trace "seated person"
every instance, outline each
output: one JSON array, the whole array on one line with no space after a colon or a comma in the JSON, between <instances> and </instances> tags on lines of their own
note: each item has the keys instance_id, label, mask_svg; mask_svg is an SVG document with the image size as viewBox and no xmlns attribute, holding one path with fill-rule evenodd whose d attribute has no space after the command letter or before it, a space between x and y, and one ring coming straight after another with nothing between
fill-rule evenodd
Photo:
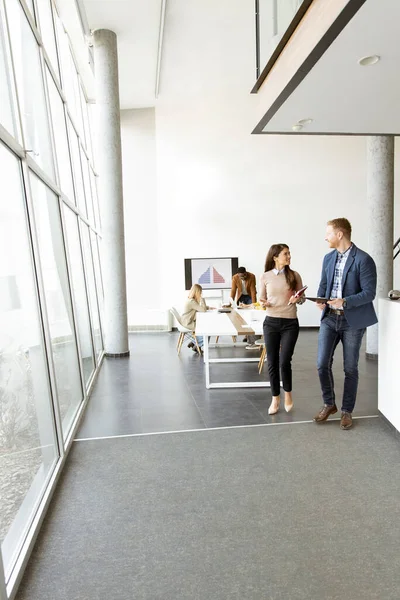
<instances>
[{"instance_id":1,"label":"seated person","mask_svg":"<svg viewBox=\"0 0 400 600\"><path fill-rule=\"evenodd\" d=\"M247 304L256 303L256 279L254 274L247 272L245 267L239 267L237 273L233 276L232 281L231 293L230 295L231 299L239 305L240 303Z\"/></svg>"},{"instance_id":2,"label":"seated person","mask_svg":"<svg viewBox=\"0 0 400 600\"><path fill-rule=\"evenodd\" d=\"M231 299L239 305L249 305L257 303L256 280L255 275L249 272L247 272L245 267L239 267L236 275L234 275L232 279L231 296L230 294ZM261 336L249 335L244 339L249 345L245 348L250 350L261 348L254 342Z\"/></svg>"},{"instance_id":3,"label":"seated person","mask_svg":"<svg viewBox=\"0 0 400 600\"><path fill-rule=\"evenodd\" d=\"M181 317L181 324L188 329L195 331L196 323L196 316L197 312L205 312L212 307L207 306L203 297L202 296L202 287L198 284L194 284L190 290L187 301L185 303ZM194 336L193 339L187 346L191 348L197 353L197 350ZM203 336L197 336L197 343L200 349L203 347Z\"/></svg>"}]
</instances>

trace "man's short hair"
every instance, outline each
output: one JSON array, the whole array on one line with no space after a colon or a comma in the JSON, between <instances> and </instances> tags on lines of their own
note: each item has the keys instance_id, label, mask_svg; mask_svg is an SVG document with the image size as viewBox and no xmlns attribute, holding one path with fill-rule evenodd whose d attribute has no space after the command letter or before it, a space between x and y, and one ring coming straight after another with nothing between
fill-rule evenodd
<instances>
[{"instance_id":1,"label":"man's short hair","mask_svg":"<svg viewBox=\"0 0 400 600\"><path fill-rule=\"evenodd\" d=\"M350 223L348 219L346 218L337 218L329 221L328 221L327 225L333 226L332 227L336 230L342 231L342 232L346 238L351 239L352 228Z\"/></svg>"},{"instance_id":2,"label":"man's short hair","mask_svg":"<svg viewBox=\"0 0 400 600\"><path fill-rule=\"evenodd\" d=\"M241 274L243 274L247 272L245 267L242 266L237 269L237 274L243 273Z\"/></svg>"}]
</instances>

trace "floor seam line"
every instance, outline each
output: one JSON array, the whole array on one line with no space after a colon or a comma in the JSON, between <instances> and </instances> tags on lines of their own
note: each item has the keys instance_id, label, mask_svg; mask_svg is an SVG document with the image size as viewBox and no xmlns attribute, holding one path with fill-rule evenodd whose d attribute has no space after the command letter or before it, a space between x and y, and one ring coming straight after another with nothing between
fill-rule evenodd
<instances>
[{"instance_id":1,"label":"floor seam line","mask_svg":"<svg viewBox=\"0 0 400 600\"><path fill-rule=\"evenodd\" d=\"M227 426L219 427L207 427L199 429L179 430L152 432L148 432L129 434L124 434L112 436L104 436L85 438L75 438L73 442L78 442L102 440L136 437L142 436L163 435L167 435L184 433L207 432L222 430L269 427L284 426L306 424L313 424L314 420L302 420L304 421L299 421L275 423L264 423L248 425ZM380 415L368 415L353 417L353 420L380 418ZM329 422L340 421L340 418L334 418L329 420ZM321 424L314 424L319 427L324 426Z\"/></svg>"}]
</instances>

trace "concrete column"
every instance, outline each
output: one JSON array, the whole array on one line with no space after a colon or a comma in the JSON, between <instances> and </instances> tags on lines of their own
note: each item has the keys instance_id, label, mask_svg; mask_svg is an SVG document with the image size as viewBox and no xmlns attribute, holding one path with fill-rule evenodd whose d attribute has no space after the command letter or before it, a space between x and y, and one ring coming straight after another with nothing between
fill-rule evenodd
<instances>
[{"instance_id":1,"label":"concrete column","mask_svg":"<svg viewBox=\"0 0 400 600\"><path fill-rule=\"evenodd\" d=\"M5 583L5 579L4 570L1 552L0 553L0 600L7 600L8 596L7 595Z\"/></svg>"},{"instance_id":2,"label":"concrete column","mask_svg":"<svg viewBox=\"0 0 400 600\"><path fill-rule=\"evenodd\" d=\"M96 156L99 175L99 199L103 238L102 249L102 264L105 299L104 314L105 352L109 356L129 356L127 312L123 197L121 143L117 39L116 34L110 30L100 29L93 34L94 42L97 117Z\"/></svg>"},{"instance_id":3,"label":"concrete column","mask_svg":"<svg viewBox=\"0 0 400 600\"><path fill-rule=\"evenodd\" d=\"M369 216L368 220L369 236L369 252L376 262L377 270L377 298L386 296L393 286L393 258L394 198L394 136L370 136L367 141L367 192ZM367 356L371 358L378 358L378 324L367 329ZM376 310L378 306L377 299L375 304Z\"/></svg>"}]
</instances>

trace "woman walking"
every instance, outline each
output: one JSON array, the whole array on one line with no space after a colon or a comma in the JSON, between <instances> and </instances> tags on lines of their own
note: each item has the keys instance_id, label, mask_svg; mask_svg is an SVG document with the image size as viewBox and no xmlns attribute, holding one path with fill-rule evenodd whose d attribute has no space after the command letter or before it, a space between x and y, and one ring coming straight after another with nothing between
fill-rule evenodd
<instances>
[{"instance_id":1,"label":"woman walking","mask_svg":"<svg viewBox=\"0 0 400 600\"><path fill-rule=\"evenodd\" d=\"M290 268L291 257L289 247L285 244L274 244L270 248L266 258L265 271L261 278L261 287L260 302L266 309L266 316L263 326L272 396L272 401L268 411L271 416L279 411L280 401L280 371L282 378L284 393L285 410L289 412L293 409L292 388L292 373L291 362L299 331L299 327L296 304L305 300L294 295L303 287L301 276Z\"/></svg>"}]
</instances>

